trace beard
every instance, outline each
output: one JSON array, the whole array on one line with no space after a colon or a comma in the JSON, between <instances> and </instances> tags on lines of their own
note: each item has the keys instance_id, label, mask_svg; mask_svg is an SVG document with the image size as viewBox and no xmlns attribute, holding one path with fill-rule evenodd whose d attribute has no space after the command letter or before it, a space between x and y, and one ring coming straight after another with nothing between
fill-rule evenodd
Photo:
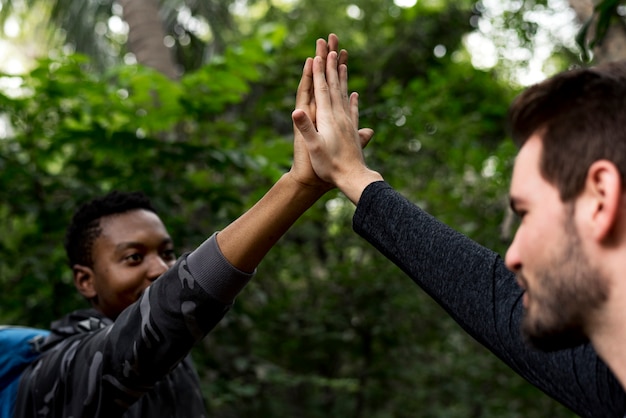
<instances>
[{"instance_id":1,"label":"beard","mask_svg":"<svg viewBox=\"0 0 626 418\"><path fill-rule=\"evenodd\" d=\"M554 351L574 347L588 341L588 320L591 313L599 308L608 297L608 281L597 268L593 266L582 248L579 236L573 223L573 217L568 217L565 226L566 242L561 251L546 264L536 276L536 292L529 294L529 304L522 321L522 332L527 341L534 347L544 351ZM528 282L522 275L521 282Z\"/></svg>"}]
</instances>

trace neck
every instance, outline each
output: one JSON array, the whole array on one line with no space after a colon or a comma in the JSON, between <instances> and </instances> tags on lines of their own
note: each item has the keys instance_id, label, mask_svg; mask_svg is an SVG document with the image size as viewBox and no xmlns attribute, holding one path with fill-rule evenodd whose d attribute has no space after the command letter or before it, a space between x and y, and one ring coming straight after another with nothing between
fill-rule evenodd
<instances>
[{"instance_id":1,"label":"neck","mask_svg":"<svg viewBox=\"0 0 626 418\"><path fill-rule=\"evenodd\" d=\"M610 298L601 314L597 316L589 328L589 336L592 344L597 353L609 367L620 382L623 388L626 389L626 308L626 289L623 290L613 287Z\"/></svg>"}]
</instances>

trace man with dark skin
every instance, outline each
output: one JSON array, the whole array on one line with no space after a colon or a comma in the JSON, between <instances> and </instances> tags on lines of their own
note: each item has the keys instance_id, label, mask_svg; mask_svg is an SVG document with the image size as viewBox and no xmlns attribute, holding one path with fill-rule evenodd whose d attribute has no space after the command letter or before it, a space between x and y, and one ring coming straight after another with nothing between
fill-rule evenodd
<instances>
[{"instance_id":1,"label":"man with dark skin","mask_svg":"<svg viewBox=\"0 0 626 418\"><path fill-rule=\"evenodd\" d=\"M526 379L580 415L592 417L623 417L626 413L626 355L626 285L624 263L626 256L626 121L626 66L621 63L565 72L528 89L514 103L509 113L513 137L519 148L510 189L511 205L522 220L504 263L500 256L445 226L394 191L378 172L367 167L358 140L358 135L351 123L354 117L340 80L347 69L337 63L337 53L330 52L326 60L316 56L313 68L316 108L315 122L300 108L291 116L304 137L314 170L323 179L335 185L357 206L352 227L404 271L451 314L464 329Z\"/></svg>"},{"instance_id":2,"label":"man with dark skin","mask_svg":"<svg viewBox=\"0 0 626 418\"><path fill-rule=\"evenodd\" d=\"M139 194L114 193L91 202L78 210L68 231L66 245L76 288L91 303L92 309L74 312L54 324L44 355L26 370L20 380L15 417L196 417L207 416L197 377L188 357L190 349L210 331L232 305L234 298L250 279L260 261L299 216L332 187L314 174L300 134L294 130L294 160L291 170L282 176L257 204L221 231L214 234L195 250L176 259L171 239L163 223L145 197ZM315 107L312 91L312 59L307 59L296 97L296 106L314 115ZM328 41L318 40L315 53L325 58L329 50L337 53L337 37L331 34ZM371 138L372 130L361 130L363 145ZM344 62L347 58L344 50L339 61Z\"/></svg>"},{"instance_id":3,"label":"man with dark skin","mask_svg":"<svg viewBox=\"0 0 626 418\"><path fill-rule=\"evenodd\" d=\"M145 197L139 194L126 194L114 192L100 199L96 199L78 210L68 231L66 242L66 247L74 277L74 282L78 292L89 301L93 309L114 320L127 307L138 300L145 289L176 262L176 258L173 242L163 223ZM107 207L113 213L105 214Z\"/></svg>"}]
</instances>

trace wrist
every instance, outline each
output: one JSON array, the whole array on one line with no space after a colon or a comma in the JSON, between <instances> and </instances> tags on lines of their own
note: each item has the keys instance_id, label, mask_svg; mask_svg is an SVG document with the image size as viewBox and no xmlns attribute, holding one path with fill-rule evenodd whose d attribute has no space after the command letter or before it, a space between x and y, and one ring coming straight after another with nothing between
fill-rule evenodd
<instances>
[{"instance_id":1,"label":"wrist","mask_svg":"<svg viewBox=\"0 0 626 418\"><path fill-rule=\"evenodd\" d=\"M377 181L382 181L384 180L381 174L364 166L361 170L348 173L336 179L335 183L340 190L356 205L359 201L363 191L370 184Z\"/></svg>"},{"instance_id":2,"label":"wrist","mask_svg":"<svg viewBox=\"0 0 626 418\"><path fill-rule=\"evenodd\" d=\"M283 175L282 179L291 183L294 188L298 190L298 193L302 195L309 195L318 199L324 195L327 192L335 187L331 184L320 179L310 181L307 179L306 181L301 179L301 176L295 175L292 169Z\"/></svg>"},{"instance_id":3,"label":"wrist","mask_svg":"<svg viewBox=\"0 0 626 418\"><path fill-rule=\"evenodd\" d=\"M282 176L281 180L289 182L296 192L303 198L309 197L316 200L335 187L333 184L320 180L311 182L309 181L304 181L292 172L294 171L289 171Z\"/></svg>"}]
</instances>

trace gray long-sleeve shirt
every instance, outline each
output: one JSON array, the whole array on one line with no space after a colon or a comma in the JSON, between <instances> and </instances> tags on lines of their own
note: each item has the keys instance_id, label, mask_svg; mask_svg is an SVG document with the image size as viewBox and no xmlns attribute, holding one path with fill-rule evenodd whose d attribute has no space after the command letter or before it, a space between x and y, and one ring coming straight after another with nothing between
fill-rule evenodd
<instances>
[{"instance_id":1,"label":"gray long-sleeve shirt","mask_svg":"<svg viewBox=\"0 0 626 418\"><path fill-rule=\"evenodd\" d=\"M234 298L250 279L251 275L238 271L224 259L217 245L214 235L192 253L179 259L177 263L146 289L138 301L125 309L114 322L93 310L78 311L53 324L52 333L46 343L49 348L41 358L26 370L20 382L15 418L57 418L170 417L193 418L207 416L197 376L187 356L193 345L207 334L219 321L230 307Z\"/></svg>"},{"instance_id":2,"label":"gray long-sleeve shirt","mask_svg":"<svg viewBox=\"0 0 626 418\"><path fill-rule=\"evenodd\" d=\"M432 297L472 336L528 381L581 416L588 417L624 417L626 413L626 399L624 391L614 376L589 344L553 353L545 353L532 349L526 345L519 329L523 312L522 299L523 292L517 285L513 274L505 266L499 255L446 226L404 198L384 182L376 182L369 185L363 192L353 219L353 229L398 266L418 285Z\"/></svg>"}]
</instances>

